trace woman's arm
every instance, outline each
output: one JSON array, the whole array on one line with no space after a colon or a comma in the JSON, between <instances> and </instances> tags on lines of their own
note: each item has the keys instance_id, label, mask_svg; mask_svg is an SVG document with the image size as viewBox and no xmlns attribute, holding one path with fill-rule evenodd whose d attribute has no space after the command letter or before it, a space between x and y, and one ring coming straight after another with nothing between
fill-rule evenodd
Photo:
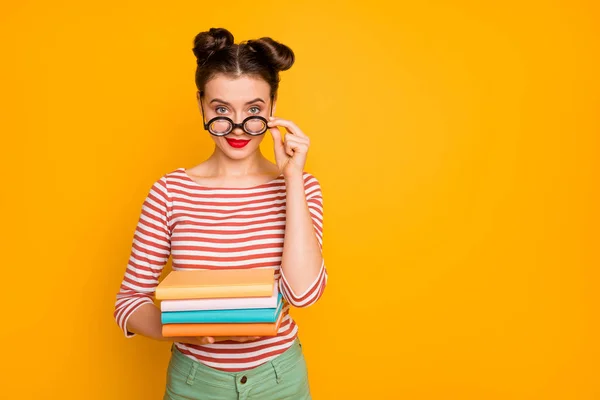
<instances>
[{"instance_id":1,"label":"woman's arm","mask_svg":"<svg viewBox=\"0 0 600 400\"><path fill-rule=\"evenodd\" d=\"M306 161L310 140L293 122L271 116L269 124L274 143L274 149L276 161L286 180L286 224L282 258L280 288L287 301L292 305L298 307L306 307L316 302L322 296L327 280L327 273L322 255L323 206L321 190L318 181L312 175L304 173L304 166ZM284 126L288 132L284 142L277 126Z\"/></svg>"},{"instance_id":2,"label":"woman's arm","mask_svg":"<svg viewBox=\"0 0 600 400\"><path fill-rule=\"evenodd\" d=\"M178 342L197 345L211 344L217 341L233 340L243 342L256 339L256 337L166 337L162 335L162 329L161 312L159 308L153 304L144 304L137 309L130 317L127 322L126 330L133 334L138 334L152 339L161 341Z\"/></svg>"},{"instance_id":3,"label":"woman's arm","mask_svg":"<svg viewBox=\"0 0 600 400\"><path fill-rule=\"evenodd\" d=\"M132 334L139 334L146 337L157 340L163 340L165 339L162 334L161 312L159 308L153 304L148 303L141 306L130 316L125 327L126 331Z\"/></svg>"},{"instance_id":4,"label":"woman's arm","mask_svg":"<svg viewBox=\"0 0 600 400\"><path fill-rule=\"evenodd\" d=\"M170 256L171 246L171 237L169 215L169 205L171 201L167 188L166 177L162 178L154 183L143 203L141 213L135 231L132 243L129 260L117 295L114 310L114 318L126 337L130 338L138 333L144 336L158 338L158 321L154 316L157 310L152 299L161 274Z\"/></svg>"},{"instance_id":5,"label":"woman's arm","mask_svg":"<svg viewBox=\"0 0 600 400\"><path fill-rule=\"evenodd\" d=\"M152 339L164 341L174 341L198 345L207 344L225 340L248 341L256 337L238 337L234 338L224 337L163 337L162 332L161 310L154 304L153 297L164 267L170 257L171 247L171 236L169 216L169 207L170 199L167 189L166 180L164 176L153 185L142 206L141 214L134 235L130 257L117 297L114 309L114 318L126 337L130 338L138 334Z\"/></svg>"},{"instance_id":6,"label":"woman's arm","mask_svg":"<svg viewBox=\"0 0 600 400\"><path fill-rule=\"evenodd\" d=\"M314 224L307 201L305 191L305 183L303 175L297 174L286 179L286 219L285 238L282 259L282 271L289 286L295 294L305 293L317 280L323 265L321 246L315 232Z\"/></svg>"}]
</instances>

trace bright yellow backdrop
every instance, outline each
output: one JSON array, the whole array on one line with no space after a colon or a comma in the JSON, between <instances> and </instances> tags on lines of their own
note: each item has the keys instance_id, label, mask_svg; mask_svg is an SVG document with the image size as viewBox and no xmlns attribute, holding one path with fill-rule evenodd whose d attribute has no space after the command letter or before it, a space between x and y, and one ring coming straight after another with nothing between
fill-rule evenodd
<instances>
[{"instance_id":1,"label":"bright yellow backdrop","mask_svg":"<svg viewBox=\"0 0 600 400\"><path fill-rule=\"evenodd\" d=\"M139 337L126 341L112 319L114 299L129 255L131 240L143 199L154 179L180 166L193 166L208 156L212 148L196 108L192 40L196 32L221 25L231 30L237 40L271 36L293 47L298 63L282 75L278 115L296 122L313 140L307 168L321 180L325 198L325 252L330 274L329 288L318 305L294 313L300 324L315 399L559 399L578 400L599 399L599 211L600 106L598 9L592 1L506 1L493 6L486 2L455 1L351 2L304 1L290 2L107 1L92 3L65 0L4 3L0 12L1 64L3 263L0 381L4 399L160 399L170 347ZM267 136L263 148L270 158L272 141Z\"/></svg>"}]
</instances>

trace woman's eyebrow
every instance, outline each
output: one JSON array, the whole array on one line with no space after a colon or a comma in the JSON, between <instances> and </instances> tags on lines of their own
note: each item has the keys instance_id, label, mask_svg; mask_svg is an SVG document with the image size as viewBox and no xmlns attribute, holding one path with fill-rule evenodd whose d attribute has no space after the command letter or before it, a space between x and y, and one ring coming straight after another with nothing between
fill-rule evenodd
<instances>
[{"instance_id":1,"label":"woman's eyebrow","mask_svg":"<svg viewBox=\"0 0 600 400\"><path fill-rule=\"evenodd\" d=\"M256 99L246 102L245 105L251 104L257 102L261 102L266 104L264 100L260 98L256 98ZM231 104L223 100L216 98L214 99L212 99L209 103L217 102L222 103L227 105L231 105Z\"/></svg>"}]
</instances>

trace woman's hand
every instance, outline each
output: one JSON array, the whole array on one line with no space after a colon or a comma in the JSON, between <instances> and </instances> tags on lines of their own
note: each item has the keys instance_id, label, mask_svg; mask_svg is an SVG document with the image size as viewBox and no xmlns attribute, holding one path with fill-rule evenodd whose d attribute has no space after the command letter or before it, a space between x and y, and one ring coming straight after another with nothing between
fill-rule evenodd
<instances>
[{"instance_id":1,"label":"woman's hand","mask_svg":"<svg viewBox=\"0 0 600 400\"><path fill-rule=\"evenodd\" d=\"M276 162L280 170L286 178L293 176L302 176L310 143L309 139L293 122L275 117L269 117L269 121L268 125L273 138ZM286 128L287 132L284 143L280 130L276 126L282 126Z\"/></svg>"},{"instance_id":2,"label":"woman's hand","mask_svg":"<svg viewBox=\"0 0 600 400\"><path fill-rule=\"evenodd\" d=\"M229 341L246 342L256 340L260 338L259 336L219 336L211 338L216 342L223 341Z\"/></svg>"},{"instance_id":3,"label":"woman's hand","mask_svg":"<svg viewBox=\"0 0 600 400\"><path fill-rule=\"evenodd\" d=\"M246 342L256 340L260 338L259 336L216 336L214 337L185 337L171 338L172 341L196 345L202 345L211 344L217 342L226 341L231 340L229 341Z\"/></svg>"}]
</instances>

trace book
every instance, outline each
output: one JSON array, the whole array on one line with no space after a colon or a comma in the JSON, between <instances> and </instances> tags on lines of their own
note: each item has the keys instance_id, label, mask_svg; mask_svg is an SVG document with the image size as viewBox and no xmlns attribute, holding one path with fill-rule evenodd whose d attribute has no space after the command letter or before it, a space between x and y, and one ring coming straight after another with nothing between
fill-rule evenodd
<instances>
[{"instance_id":1,"label":"book","mask_svg":"<svg viewBox=\"0 0 600 400\"><path fill-rule=\"evenodd\" d=\"M176 299L226 298L255 297L267 297L272 295L275 283L274 274L275 270L271 268L253 268L249 269L222 269L212 270L208 269L186 270L173 270L156 286L155 296L157 300Z\"/></svg>"},{"instance_id":2,"label":"book","mask_svg":"<svg viewBox=\"0 0 600 400\"><path fill-rule=\"evenodd\" d=\"M183 311L161 312L161 321L163 324L184 323L271 323L276 322L279 312L282 306L282 294L279 294L277 307L273 308L240 309L218 310L201 310Z\"/></svg>"},{"instance_id":3,"label":"book","mask_svg":"<svg viewBox=\"0 0 600 400\"><path fill-rule=\"evenodd\" d=\"M219 310L240 309L244 308L248 309L263 308L277 308L279 293L278 285L276 283L273 287L272 295L268 297L215 298L171 300L162 300L160 303L160 308L162 312L181 311L214 310Z\"/></svg>"},{"instance_id":4,"label":"book","mask_svg":"<svg viewBox=\"0 0 600 400\"><path fill-rule=\"evenodd\" d=\"M228 336L276 336L282 321L284 314L280 309L276 323L210 323L166 324L162 325L162 334L166 337L177 337Z\"/></svg>"}]
</instances>

